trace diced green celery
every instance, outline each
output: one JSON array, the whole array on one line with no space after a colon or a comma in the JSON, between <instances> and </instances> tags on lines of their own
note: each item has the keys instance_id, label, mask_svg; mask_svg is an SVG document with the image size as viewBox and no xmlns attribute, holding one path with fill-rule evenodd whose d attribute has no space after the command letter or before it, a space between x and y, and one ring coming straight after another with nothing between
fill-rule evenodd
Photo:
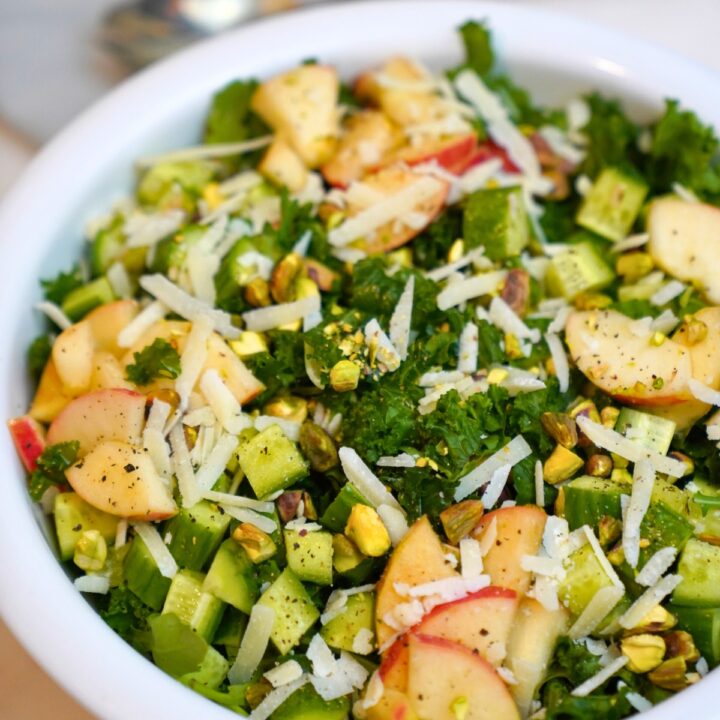
<instances>
[{"instance_id":1,"label":"diced green celery","mask_svg":"<svg viewBox=\"0 0 720 720\"><path fill-rule=\"evenodd\" d=\"M356 635L361 630L370 630L374 635L375 619L375 601L373 592L364 592L349 596L346 604L340 613L322 627L321 634L329 646L338 650L353 651L353 646Z\"/></svg>"}]
</instances>

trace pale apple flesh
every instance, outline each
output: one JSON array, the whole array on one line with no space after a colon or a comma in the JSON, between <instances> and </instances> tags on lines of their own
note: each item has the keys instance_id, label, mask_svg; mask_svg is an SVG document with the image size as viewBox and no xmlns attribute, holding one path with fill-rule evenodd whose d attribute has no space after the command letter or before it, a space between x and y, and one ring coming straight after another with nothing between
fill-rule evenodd
<instances>
[{"instance_id":1,"label":"pale apple flesh","mask_svg":"<svg viewBox=\"0 0 720 720\"><path fill-rule=\"evenodd\" d=\"M408 647L409 643L409 633L405 633L396 640L385 652L381 663L378 670L380 676L386 689L393 689L401 692L405 692L407 688L409 655Z\"/></svg>"},{"instance_id":2,"label":"pale apple flesh","mask_svg":"<svg viewBox=\"0 0 720 720\"><path fill-rule=\"evenodd\" d=\"M413 630L418 633L440 637L459 643L495 666L501 665L506 656L507 642L519 601L517 593L511 589L491 586L458 600L438 606L428 613Z\"/></svg>"},{"instance_id":3,"label":"pale apple flesh","mask_svg":"<svg viewBox=\"0 0 720 720\"><path fill-rule=\"evenodd\" d=\"M420 634L412 634L409 639L409 666L407 695L419 718L437 720L457 720L458 709L462 708L464 720L519 720L520 714L511 694L501 678L489 663L460 644L441 638Z\"/></svg>"},{"instance_id":4,"label":"pale apple flesh","mask_svg":"<svg viewBox=\"0 0 720 720\"><path fill-rule=\"evenodd\" d=\"M44 428L34 419L27 415L8 420L8 427L19 457L25 468L28 472L33 472L37 465L37 460L42 453L46 445Z\"/></svg>"},{"instance_id":5,"label":"pale apple flesh","mask_svg":"<svg viewBox=\"0 0 720 720\"><path fill-rule=\"evenodd\" d=\"M55 418L49 428L47 436L48 445L70 441L80 442L78 457L82 457L93 450L100 443L111 440L118 441L131 445L139 445L142 440L142 434L145 422L146 396L131 390L114 388L87 393L71 401Z\"/></svg>"},{"instance_id":6,"label":"pale apple flesh","mask_svg":"<svg viewBox=\"0 0 720 720\"><path fill-rule=\"evenodd\" d=\"M511 589L521 595L527 593L531 580L531 573L522 569L521 560L524 555L536 555L541 545L547 514L540 508L533 505L525 505L497 509L485 515L472 532L473 537L481 541L486 532L495 532L495 539L483 560L484 570L490 577L493 585Z\"/></svg>"},{"instance_id":7,"label":"pale apple flesh","mask_svg":"<svg viewBox=\"0 0 720 720\"><path fill-rule=\"evenodd\" d=\"M135 388L134 384L127 380L124 368L115 355L108 351L96 351L93 357L93 368L90 381L89 390L92 391L106 389L127 389L131 390Z\"/></svg>"},{"instance_id":8,"label":"pale apple flesh","mask_svg":"<svg viewBox=\"0 0 720 720\"><path fill-rule=\"evenodd\" d=\"M584 375L601 390L623 403L641 406L663 406L679 404L692 399L687 383L693 376L691 354L688 348L668 338L660 344L651 343L652 331L615 310L572 312L566 323L566 341L573 361Z\"/></svg>"},{"instance_id":9,"label":"pale apple flesh","mask_svg":"<svg viewBox=\"0 0 720 720\"><path fill-rule=\"evenodd\" d=\"M407 602L407 598L397 593L395 583L401 583L413 586L429 582L459 576L447 560L441 541L433 529L427 517L423 516L414 523L392 554L381 578L376 587L376 635L378 646L383 646L396 632L382 620L386 614L392 612L397 605Z\"/></svg>"},{"instance_id":10,"label":"pale apple flesh","mask_svg":"<svg viewBox=\"0 0 720 720\"><path fill-rule=\"evenodd\" d=\"M29 411L29 415L36 420L43 423L50 423L75 396L75 394L67 390L61 380L52 357L51 357L46 364L42 374Z\"/></svg>"},{"instance_id":11,"label":"pale apple flesh","mask_svg":"<svg viewBox=\"0 0 720 720\"><path fill-rule=\"evenodd\" d=\"M90 505L109 514L134 520L156 521L168 518L178 511L169 488L160 477L150 457L145 451L124 442L109 440L99 444L65 472L66 478L75 492Z\"/></svg>"},{"instance_id":12,"label":"pale apple flesh","mask_svg":"<svg viewBox=\"0 0 720 720\"><path fill-rule=\"evenodd\" d=\"M700 289L711 303L720 303L720 269L717 260L720 249L720 209L714 206L697 202L690 202L674 197L666 197L653 201L648 214L647 227L650 236L647 248L656 264L671 275L681 280L688 281Z\"/></svg>"},{"instance_id":13,"label":"pale apple flesh","mask_svg":"<svg viewBox=\"0 0 720 720\"><path fill-rule=\"evenodd\" d=\"M59 377L63 385L69 393L76 394L84 392L89 386L93 368L93 357L95 350L95 342L90 324L84 320L67 328L57 337L52 347L52 357Z\"/></svg>"},{"instance_id":14,"label":"pale apple flesh","mask_svg":"<svg viewBox=\"0 0 720 720\"><path fill-rule=\"evenodd\" d=\"M536 690L545 677L558 639L568 628L568 612L563 608L556 610L548 610L537 601L531 598L524 598L518 609L508 643L508 652L506 664L517 680L517 684L511 685L510 689L523 717L527 716Z\"/></svg>"},{"instance_id":15,"label":"pale apple flesh","mask_svg":"<svg viewBox=\"0 0 720 720\"><path fill-rule=\"evenodd\" d=\"M100 306L91 311L84 319L90 326L95 343L95 351L108 352L117 357L121 356L125 351L117 345L118 334L135 318L139 311L139 304L134 300L126 299L113 302Z\"/></svg>"},{"instance_id":16,"label":"pale apple flesh","mask_svg":"<svg viewBox=\"0 0 720 720\"><path fill-rule=\"evenodd\" d=\"M265 153L258 167L258 171L269 180L277 185L285 187L291 192L298 192L304 188L308 179L308 171L300 157L287 142L277 136Z\"/></svg>"}]
</instances>

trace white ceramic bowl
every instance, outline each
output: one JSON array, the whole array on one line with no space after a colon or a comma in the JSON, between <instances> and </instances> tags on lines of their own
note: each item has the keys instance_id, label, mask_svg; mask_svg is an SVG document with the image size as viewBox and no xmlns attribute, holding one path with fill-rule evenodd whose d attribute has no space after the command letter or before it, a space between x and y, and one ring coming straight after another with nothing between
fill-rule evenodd
<instances>
[{"instance_id":1,"label":"white ceramic bowl","mask_svg":"<svg viewBox=\"0 0 720 720\"><path fill-rule=\"evenodd\" d=\"M582 91L597 89L624 99L637 117L654 117L664 97L678 97L705 120L720 128L720 79L706 69L668 51L610 31L525 6L449 0L433 2L367 2L318 8L259 22L193 48L128 81L79 118L40 154L0 208L0 267L4 268L0 322L0 415L6 418L25 412L30 394L25 365L25 349L41 325L31 307L39 299L38 280L70 266L81 250L83 223L131 188L133 159L142 154L196 143L211 93L232 79L253 75L266 76L312 56L337 64L345 75L399 52L414 55L439 68L459 60L461 47L453 28L470 18L489 18L502 59L516 80L543 102L561 102ZM73 586L47 545L42 520L27 498L25 478L7 433L0 432L0 461L4 470L0 514L0 612L18 638L58 682L101 718L208 719L237 717L180 685L140 657L102 622ZM681 712L706 717L720 688L720 677L711 677L648 713L648 719L677 718Z\"/></svg>"}]
</instances>

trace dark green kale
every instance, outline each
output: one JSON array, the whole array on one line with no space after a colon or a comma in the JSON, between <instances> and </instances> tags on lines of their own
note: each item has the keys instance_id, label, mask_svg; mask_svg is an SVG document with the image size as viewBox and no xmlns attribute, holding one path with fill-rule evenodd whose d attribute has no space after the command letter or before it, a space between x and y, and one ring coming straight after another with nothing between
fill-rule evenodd
<instances>
[{"instance_id":1,"label":"dark green kale","mask_svg":"<svg viewBox=\"0 0 720 720\"><path fill-rule=\"evenodd\" d=\"M503 364L507 362L507 357L502 349L503 335L499 329L485 320L481 320L477 321L479 343L478 366L486 368L494 364Z\"/></svg>"},{"instance_id":2,"label":"dark green kale","mask_svg":"<svg viewBox=\"0 0 720 720\"><path fill-rule=\"evenodd\" d=\"M36 501L40 500L47 489L53 485L66 485L65 471L75 462L79 448L79 441L69 441L47 446L37 460L37 467L31 474L29 481L29 492L32 499Z\"/></svg>"},{"instance_id":3,"label":"dark green kale","mask_svg":"<svg viewBox=\"0 0 720 720\"><path fill-rule=\"evenodd\" d=\"M326 231L323 224L319 219L311 203L303 205L290 197L286 189L281 190L281 222L275 233L276 249L283 255L291 252L295 244L306 232L310 232L312 237L311 246L312 255L325 262L329 253L329 245L327 244Z\"/></svg>"},{"instance_id":4,"label":"dark green kale","mask_svg":"<svg viewBox=\"0 0 720 720\"><path fill-rule=\"evenodd\" d=\"M519 394L508 404L507 413L507 433L510 437L521 433L531 446L543 457L549 454L555 445L542 428L540 418L543 412L561 412L565 410L573 396L572 392L561 395L556 377L549 377L545 382L546 388L532 392Z\"/></svg>"},{"instance_id":5,"label":"dark green kale","mask_svg":"<svg viewBox=\"0 0 720 720\"><path fill-rule=\"evenodd\" d=\"M495 62L491 33L485 24L474 21L468 21L459 28L465 51L465 60L464 67L474 70L477 74L484 76L492 70Z\"/></svg>"},{"instance_id":6,"label":"dark green kale","mask_svg":"<svg viewBox=\"0 0 720 720\"><path fill-rule=\"evenodd\" d=\"M600 694L594 694L584 697L576 697L571 694L571 688L561 681L553 680L546 684L543 694L543 699L546 710L545 720L587 720L591 718L601 718L605 720L619 720L635 712L622 691L606 695Z\"/></svg>"},{"instance_id":7,"label":"dark green kale","mask_svg":"<svg viewBox=\"0 0 720 720\"><path fill-rule=\"evenodd\" d=\"M714 198L720 194L720 165L718 161L718 140L712 127L704 125L693 112L681 109L677 100L667 100L665 114L653 129L653 138L645 170L645 175L654 194L670 192L674 183L678 183L691 190L704 198Z\"/></svg>"},{"instance_id":8,"label":"dark green kale","mask_svg":"<svg viewBox=\"0 0 720 720\"><path fill-rule=\"evenodd\" d=\"M28 364L31 375L35 378L39 377L43 370L52 352L52 337L46 333L35 338L30 345L27 352Z\"/></svg>"},{"instance_id":9,"label":"dark green kale","mask_svg":"<svg viewBox=\"0 0 720 720\"><path fill-rule=\"evenodd\" d=\"M413 259L415 266L422 269L430 270L446 263L449 252L453 243L463 235L463 211L460 205L449 206L412 242Z\"/></svg>"},{"instance_id":10,"label":"dark green kale","mask_svg":"<svg viewBox=\"0 0 720 720\"><path fill-rule=\"evenodd\" d=\"M639 166L640 154L637 148L637 141L640 130L626 115L618 101L605 99L597 92L585 97L591 112L590 120L582 130L588 139L588 147L585 159L579 168L580 172L594 178L605 166L618 166L635 168Z\"/></svg>"},{"instance_id":11,"label":"dark green kale","mask_svg":"<svg viewBox=\"0 0 720 720\"><path fill-rule=\"evenodd\" d=\"M417 467L380 473L382 480L390 486L396 494L400 503L407 513L410 523L425 514L435 521L442 510L452 503L453 494L455 483L445 475L435 471L429 465L424 467Z\"/></svg>"},{"instance_id":12,"label":"dark green kale","mask_svg":"<svg viewBox=\"0 0 720 720\"><path fill-rule=\"evenodd\" d=\"M151 608L143 603L139 598L130 591L126 585L122 585L111 590L106 598L107 605L100 610L100 615L114 631L141 653L146 653L150 650L151 638L148 621L153 612Z\"/></svg>"},{"instance_id":13,"label":"dark green kale","mask_svg":"<svg viewBox=\"0 0 720 720\"><path fill-rule=\"evenodd\" d=\"M83 285L83 280L79 266L76 266L68 272L60 272L54 279L45 279L40 281L46 299L51 302L60 305L71 292Z\"/></svg>"},{"instance_id":14,"label":"dark green kale","mask_svg":"<svg viewBox=\"0 0 720 720\"><path fill-rule=\"evenodd\" d=\"M270 345L270 351L256 354L246 358L244 362L257 378L265 384L266 389L256 401L261 404L276 395L280 390L293 388L306 384L306 374L304 360L304 342L302 333L280 330L273 330L268 333L268 338Z\"/></svg>"},{"instance_id":15,"label":"dark green kale","mask_svg":"<svg viewBox=\"0 0 720 720\"><path fill-rule=\"evenodd\" d=\"M126 375L128 380L138 385L146 385L158 378L174 379L178 377L181 371L180 362L180 357L177 351L170 343L158 337L153 343L139 352L134 353L134 362L126 367Z\"/></svg>"},{"instance_id":16,"label":"dark green kale","mask_svg":"<svg viewBox=\"0 0 720 720\"><path fill-rule=\"evenodd\" d=\"M251 99L258 86L258 82L253 80L246 81L234 81L215 94L207 119L204 143L228 143L245 141L266 134L268 129L264 122L250 108Z\"/></svg>"},{"instance_id":17,"label":"dark green kale","mask_svg":"<svg viewBox=\"0 0 720 720\"><path fill-rule=\"evenodd\" d=\"M539 222L548 243L561 243L572 242L572 236L576 233L577 227L575 220L578 205L575 194L563 202L553 202L545 203Z\"/></svg>"}]
</instances>

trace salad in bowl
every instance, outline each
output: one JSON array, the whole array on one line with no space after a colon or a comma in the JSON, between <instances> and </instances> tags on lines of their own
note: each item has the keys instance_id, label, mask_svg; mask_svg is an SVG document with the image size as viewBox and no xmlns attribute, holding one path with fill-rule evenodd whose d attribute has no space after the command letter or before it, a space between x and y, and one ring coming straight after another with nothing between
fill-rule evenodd
<instances>
[{"instance_id":1,"label":"salad in bowl","mask_svg":"<svg viewBox=\"0 0 720 720\"><path fill-rule=\"evenodd\" d=\"M200 145L136 159L136 192L87 224L88 250L72 269L42 283L50 329L31 344L28 363L38 385L29 410L7 424L28 475L29 492L51 519L59 559L106 623L163 671L215 702L253 720L619 718L643 711L702 679L720 660L720 486L715 481L720 430L720 278L715 262L720 231L720 180L714 131L672 99L653 123L638 126L615 100L591 93L558 109L542 108L498 66L487 26L469 21L459 29L467 53L461 65L434 74L417 59L398 55L344 83L336 68L313 59L266 79L241 79L218 90L210 104Z\"/></svg>"}]
</instances>

